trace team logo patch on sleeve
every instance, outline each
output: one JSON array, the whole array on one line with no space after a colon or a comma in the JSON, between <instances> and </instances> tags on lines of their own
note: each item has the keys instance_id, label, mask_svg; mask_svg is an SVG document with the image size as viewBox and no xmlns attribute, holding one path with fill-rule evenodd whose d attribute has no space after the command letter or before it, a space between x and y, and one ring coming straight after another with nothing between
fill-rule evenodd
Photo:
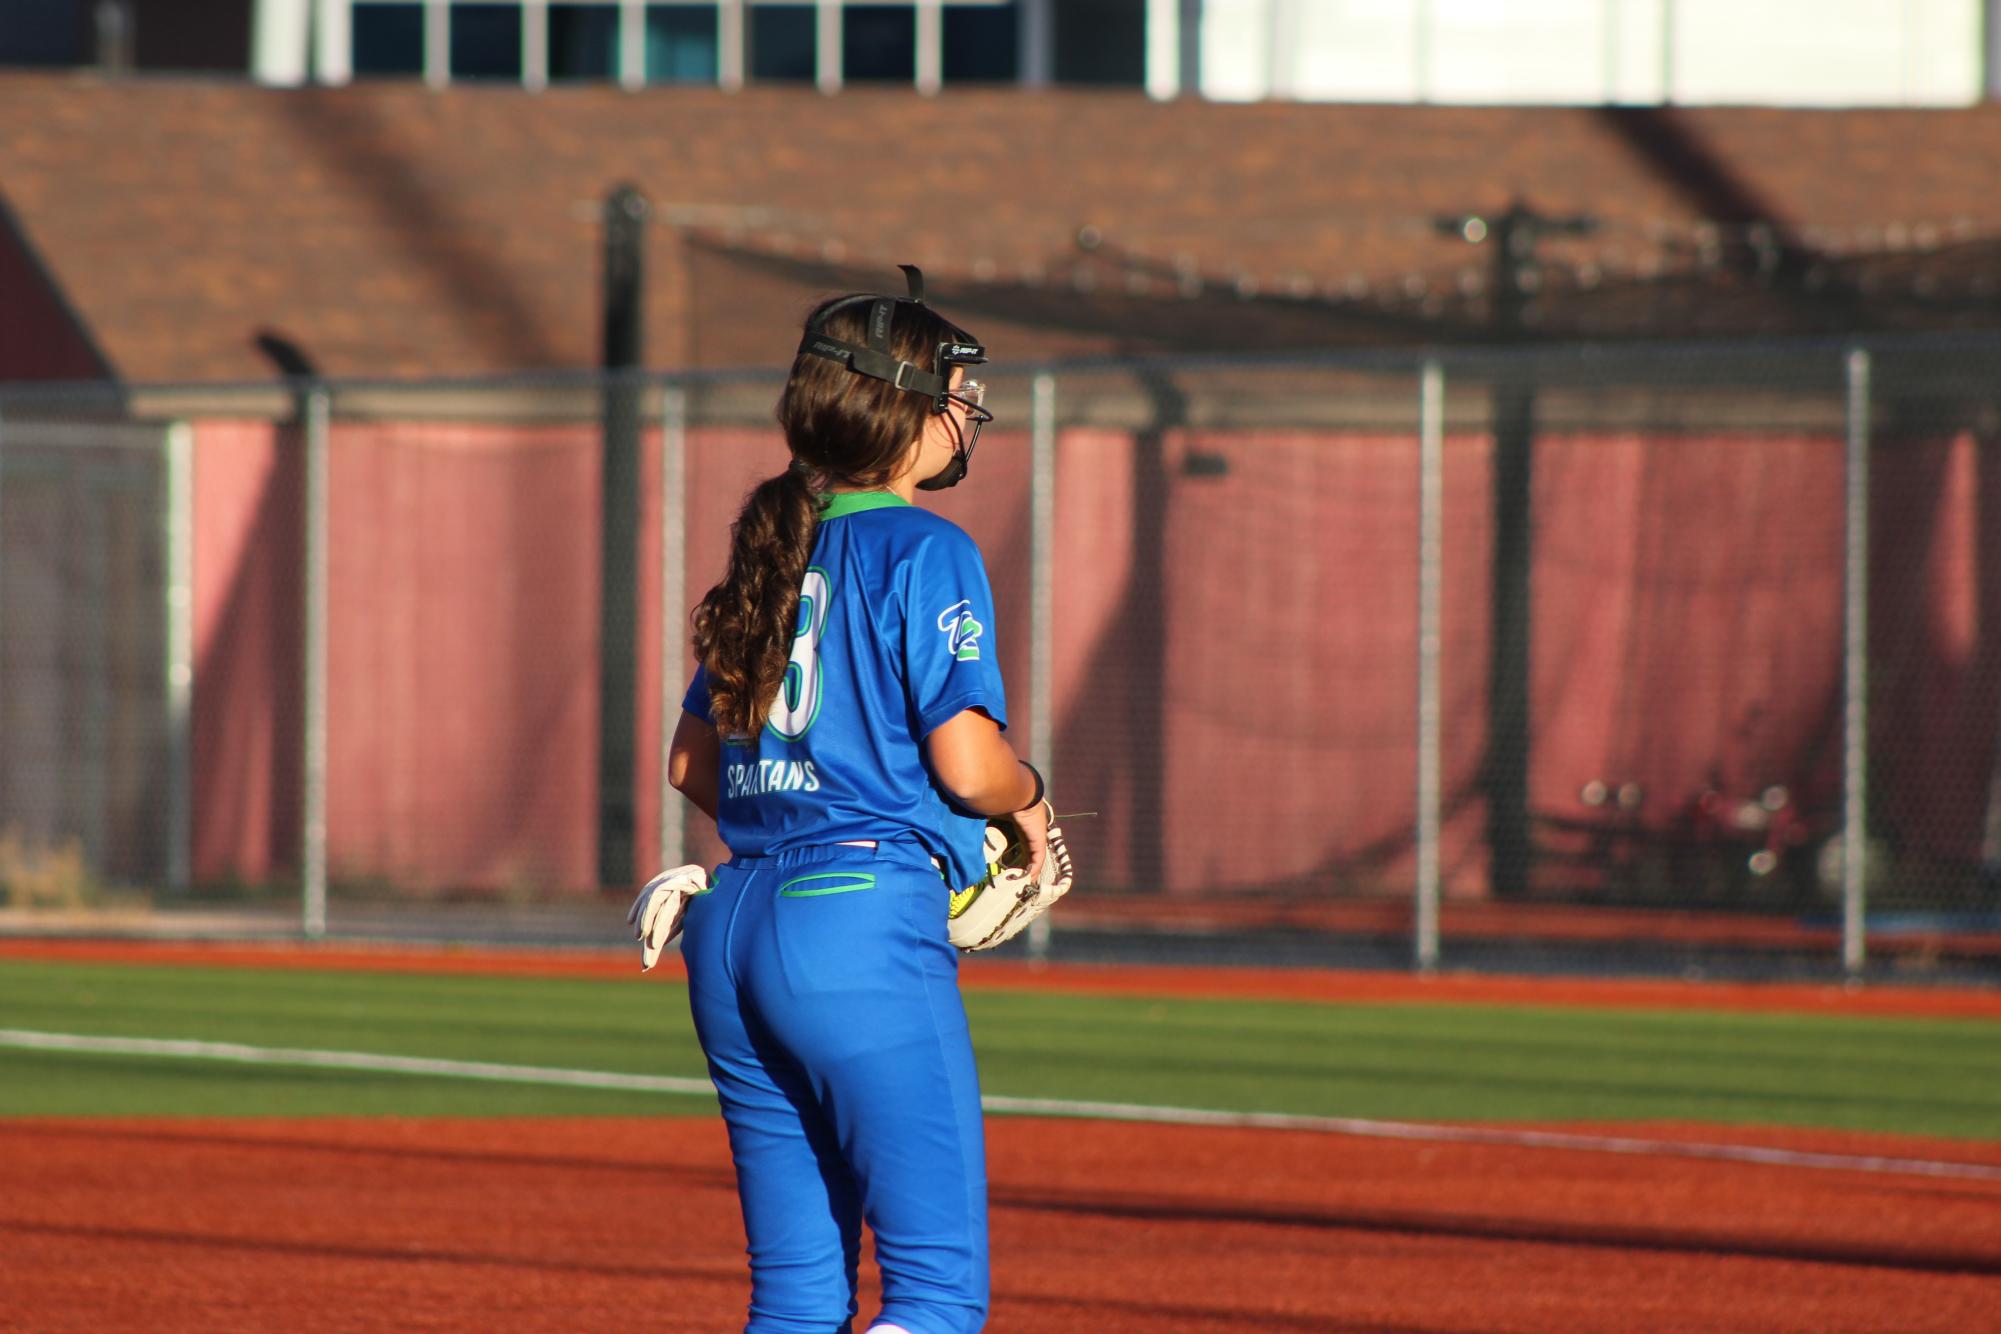
<instances>
[{"instance_id":1,"label":"team logo patch on sleeve","mask_svg":"<svg viewBox=\"0 0 2001 1334\"><path fill-rule=\"evenodd\" d=\"M971 613L971 600L961 599L942 611L937 620L937 628L948 637L948 650L956 660L965 661L979 660L980 656L979 640L984 628Z\"/></svg>"}]
</instances>

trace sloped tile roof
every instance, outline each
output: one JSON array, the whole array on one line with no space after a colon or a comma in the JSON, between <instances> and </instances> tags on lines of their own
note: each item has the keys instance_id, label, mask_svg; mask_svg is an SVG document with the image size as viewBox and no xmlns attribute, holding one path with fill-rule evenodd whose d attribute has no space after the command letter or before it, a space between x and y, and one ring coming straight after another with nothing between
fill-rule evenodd
<instances>
[{"instance_id":1,"label":"sloped tile roof","mask_svg":"<svg viewBox=\"0 0 2001 1334\"><path fill-rule=\"evenodd\" d=\"M648 259L648 364L659 367L782 363L806 305L829 288L893 282L896 259L924 264L940 297L963 302L1000 357L1152 347L1296 346L1479 335L1489 316L1487 251L1439 231L1436 216L1527 202L1547 214L1592 213L1595 232L1542 244L1568 302L1551 328L1610 335L1651 331L1627 311L1636 293L1672 279L1680 309L1707 309L1701 275L1754 298L1730 328L1794 328L1793 304L1756 294L1822 292L1803 328L1873 318L1842 277L1860 269L1954 306L1947 325L1983 321L2001 233L2001 105L1942 110L1615 109L1156 103L1126 92L850 90L830 99L809 90L424 88L404 82L283 91L233 83L0 74L0 190L26 243L115 373L131 381L269 379L255 333L283 331L333 376L407 377L586 367L598 359L599 202L614 183L631 180L655 205Z\"/></svg>"}]
</instances>

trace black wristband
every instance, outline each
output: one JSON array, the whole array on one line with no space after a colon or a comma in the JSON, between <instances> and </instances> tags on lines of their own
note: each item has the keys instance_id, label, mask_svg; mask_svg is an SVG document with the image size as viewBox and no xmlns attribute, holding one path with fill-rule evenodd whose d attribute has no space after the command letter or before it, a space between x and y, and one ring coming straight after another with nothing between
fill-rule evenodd
<instances>
[{"instance_id":1,"label":"black wristband","mask_svg":"<svg viewBox=\"0 0 2001 1334\"><path fill-rule=\"evenodd\" d=\"M1025 760L1020 760L1020 764L1029 771L1034 780L1034 793L1030 800L1017 810L1025 810L1032 809L1044 801L1046 791L1044 778L1032 764Z\"/></svg>"}]
</instances>

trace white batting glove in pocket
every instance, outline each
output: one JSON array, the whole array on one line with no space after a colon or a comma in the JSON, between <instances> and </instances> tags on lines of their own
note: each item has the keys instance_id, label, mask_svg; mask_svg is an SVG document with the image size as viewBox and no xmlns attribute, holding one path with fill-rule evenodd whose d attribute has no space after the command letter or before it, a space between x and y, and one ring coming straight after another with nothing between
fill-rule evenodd
<instances>
[{"instance_id":1,"label":"white batting glove in pocket","mask_svg":"<svg viewBox=\"0 0 2001 1334\"><path fill-rule=\"evenodd\" d=\"M707 870L699 865L691 864L674 868L657 875L640 891L629 911L627 920L635 929L635 937L641 944L642 972L649 971L656 963L665 946L679 934L689 901L709 888Z\"/></svg>"}]
</instances>

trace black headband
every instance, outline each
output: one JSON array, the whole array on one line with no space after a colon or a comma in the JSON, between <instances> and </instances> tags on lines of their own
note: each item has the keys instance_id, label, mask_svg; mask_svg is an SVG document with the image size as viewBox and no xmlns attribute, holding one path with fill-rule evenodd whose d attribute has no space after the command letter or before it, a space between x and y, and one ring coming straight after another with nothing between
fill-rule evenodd
<instances>
[{"instance_id":1,"label":"black headband","mask_svg":"<svg viewBox=\"0 0 2001 1334\"><path fill-rule=\"evenodd\" d=\"M855 372L888 382L898 389L922 394L934 399L934 410L944 412L950 389L950 368L954 365L975 365L987 362L986 348L971 334L946 322L947 337L936 346L931 369L898 358L890 349L890 335L898 306L924 306L923 273L915 265L899 265L906 276L909 296L902 298L862 295L842 300L826 308L806 331L797 352L839 362ZM865 345L850 343L821 332L834 313L869 302Z\"/></svg>"}]
</instances>

